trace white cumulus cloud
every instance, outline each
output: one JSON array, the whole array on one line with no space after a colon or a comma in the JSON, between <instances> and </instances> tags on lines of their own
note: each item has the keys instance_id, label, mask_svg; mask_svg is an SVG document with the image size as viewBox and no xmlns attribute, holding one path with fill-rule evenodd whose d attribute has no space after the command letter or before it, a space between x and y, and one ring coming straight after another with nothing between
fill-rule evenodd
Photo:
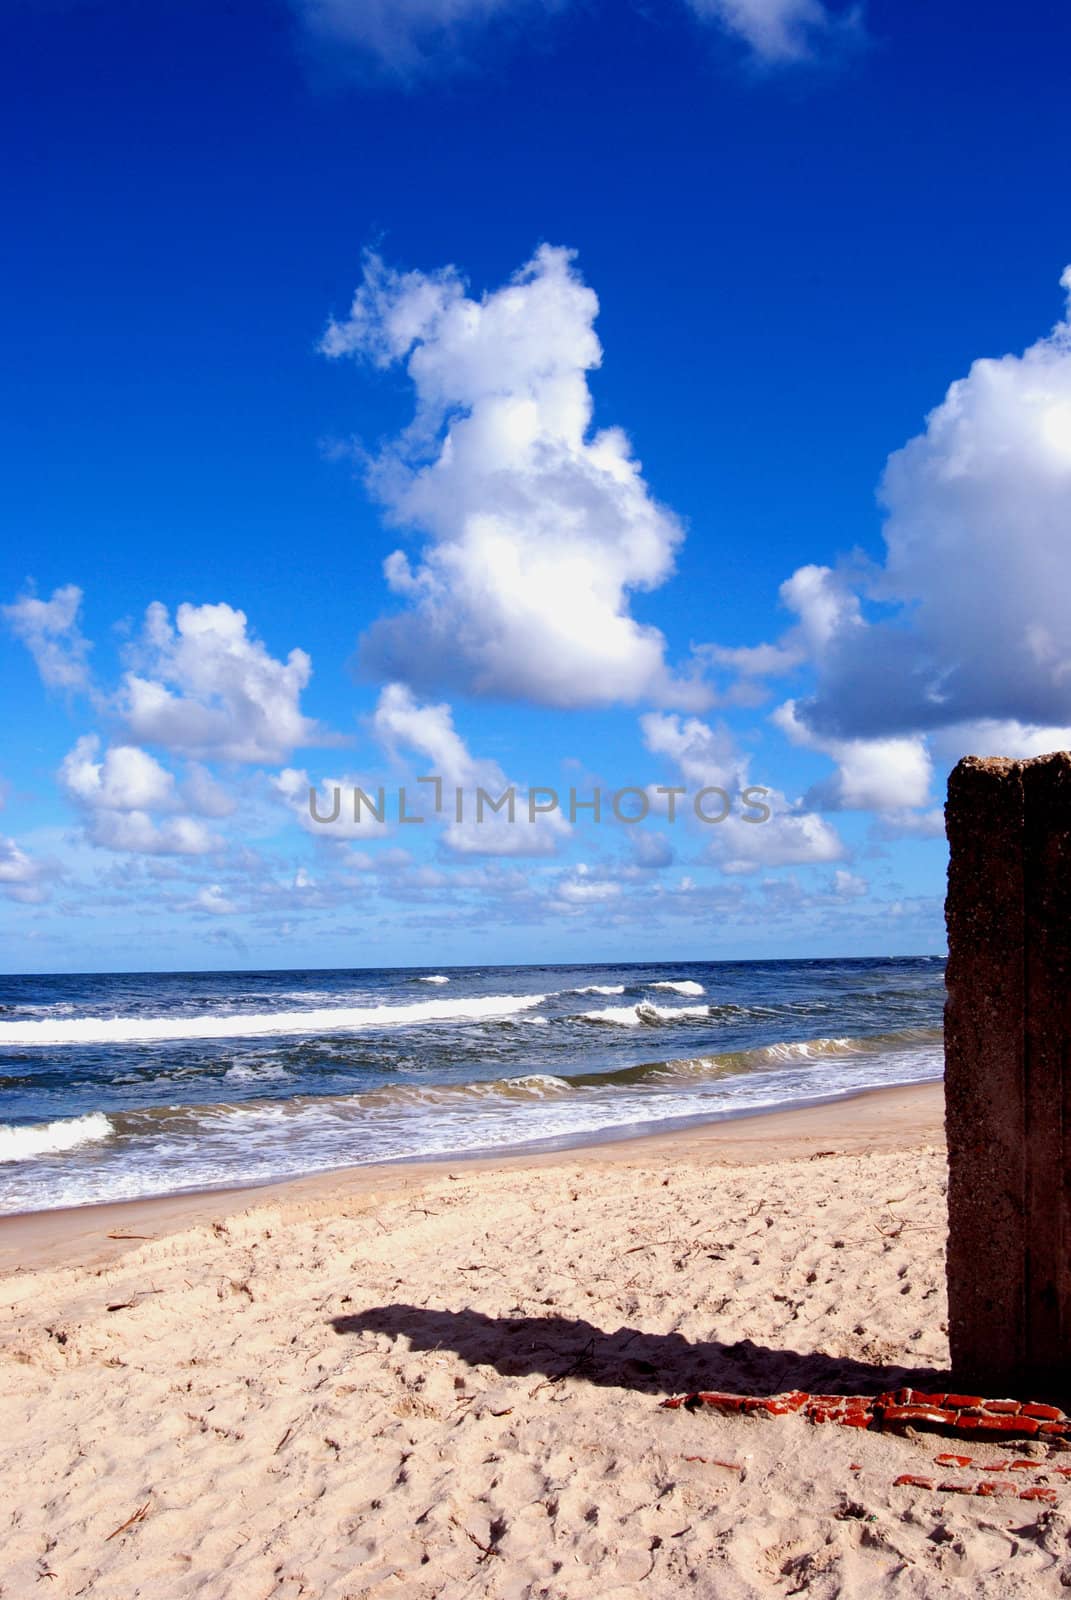
<instances>
[{"instance_id":1,"label":"white cumulus cloud","mask_svg":"<svg viewBox=\"0 0 1071 1600\"><path fill-rule=\"evenodd\" d=\"M870 597L896 609L890 618L866 622L857 599L829 569L810 569L803 609L813 620L812 653L818 672L817 692L797 705L797 716L818 735L849 739L943 730L942 748L966 754L975 740L1006 738L1019 751L1052 748L1065 741L1071 718L1071 537L1071 322L1065 320L1022 354L977 360L928 417L924 432L890 457L882 481L886 559L865 585ZM1071 291L1071 267L1061 281Z\"/></svg>"},{"instance_id":2,"label":"white cumulus cloud","mask_svg":"<svg viewBox=\"0 0 1071 1600\"><path fill-rule=\"evenodd\" d=\"M688 793L680 803L680 816L689 817L695 793L706 787L722 789L726 798L703 809L708 816L729 808L722 821L701 825L710 836L708 854L727 874L749 873L758 869L832 862L843 859L847 851L838 833L826 820L801 804L792 804L782 792L768 785L755 785L749 774L749 764L726 727L713 728L701 719L649 712L639 719L646 749L668 758L677 768ZM758 821L758 803L770 808L768 820ZM751 791L745 805L744 792ZM654 801L656 789L649 790Z\"/></svg>"},{"instance_id":3,"label":"white cumulus cloud","mask_svg":"<svg viewBox=\"0 0 1071 1600\"><path fill-rule=\"evenodd\" d=\"M79 618L83 595L81 589L72 583L55 589L47 602L29 592L0 609L9 627L31 652L43 682L49 687L83 691L89 687L88 656L92 646L81 633Z\"/></svg>"},{"instance_id":4,"label":"white cumulus cloud","mask_svg":"<svg viewBox=\"0 0 1071 1600\"><path fill-rule=\"evenodd\" d=\"M321 346L329 356L359 355L382 367L403 363L416 395L414 423L371 464L368 481L396 523L417 531L427 540L416 562L399 549L384 563L387 581L406 609L375 624L363 641L362 660L378 676L404 681L423 694L447 688L565 707L637 702L698 707L710 697L697 681L676 679L666 664L664 636L630 615L630 596L667 580L683 530L676 517L653 499L625 435L618 427L593 431L588 372L602 361L593 325L599 304L566 250L543 246L510 283L478 300L468 296L456 271L396 273L370 258L347 319L330 324Z\"/></svg>"},{"instance_id":5,"label":"white cumulus cloud","mask_svg":"<svg viewBox=\"0 0 1071 1600\"><path fill-rule=\"evenodd\" d=\"M173 775L143 749L128 745L108 747L101 756L99 736L85 734L65 757L59 772L61 785L83 812L87 836L92 843L115 851L154 855L204 855L221 844L203 822L181 810L189 798L180 795Z\"/></svg>"},{"instance_id":6,"label":"white cumulus cloud","mask_svg":"<svg viewBox=\"0 0 1071 1600\"><path fill-rule=\"evenodd\" d=\"M156 601L147 610L144 630L136 650L137 666L125 674L118 696L118 711L132 740L193 756L247 763L266 763L281 760L296 746L328 742L321 729L300 710L300 696L311 678L311 660L305 651L294 648L284 661L272 657L263 643L250 633L245 613L227 604L180 605L173 625L166 607Z\"/></svg>"},{"instance_id":7,"label":"white cumulus cloud","mask_svg":"<svg viewBox=\"0 0 1071 1600\"><path fill-rule=\"evenodd\" d=\"M840 739L815 735L797 716L795 701L789 700L774 713L773 720L793 743L828 754L837 764L836 775L815 787L807 796L808 803L822 810L872 810L885 813L904 811L928 804L933 772L932 762L925 738L918 734L874 738Z\"/></svg>"},{"instance_id":8,"label":"white cumulus cloud","mask_svg":"<svg viewBox=\"0 0 1071 1600\"><path fill-rule=\"evenodd\" d=\"M12 837L0 836L0 893L17 902L28 904L38 904L46 899L48 879L54 874L49 866L30 856Z\"/></svg>"},{"instance_id":9,"label":"white cumulus cloud","mask_svg":"<svg viewBox=\"0 0 1071 1600\"><path fill-rule=\"evenodd\" d=\"M386 751L418 753L423 759L422 775L441 779L443 842L457 854L538 856L553 854L570 827L558 812L539 813L530 821L527 791L510 782L497 762L474 756L454 728L450 705L419 703L406 685L394 683L383 688L372 722L374 734ZM515 792L512 821L508 803L500 810L493 810L489 801L484 804L482 818L477 813L478 789L497 802L512 788ZM434 817L434 786L423 784L412 810ZM457 791L462 793L462 817L457 820Z\"/></svg>"},{"instance_id":10,"label":"white cumulus cloud","mask_svg":"<svg viewBox=\"0 0 1071 1600\"><path fill-rule=\"evenodd\" d=\"M189 908L212 915L235 915L239 908L226 894L220 884L212 884L203 887L198 891L193 901L189 903Z\"/></svg>"}]
</instances>

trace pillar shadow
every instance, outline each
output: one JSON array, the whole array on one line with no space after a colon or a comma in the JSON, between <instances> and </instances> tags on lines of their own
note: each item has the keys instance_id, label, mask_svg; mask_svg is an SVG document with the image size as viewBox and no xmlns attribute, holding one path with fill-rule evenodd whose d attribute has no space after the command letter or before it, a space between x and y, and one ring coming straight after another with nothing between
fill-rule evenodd
<instances>
[{"instance_id":1,"label":"pillar shadow","mask_svg":"<svg viewBox=\"0 0 1071 1600\"><path fill-rule=\"evenodd\" d=\"M417 1351L452 1350L471 1366L490 1366L506 1377L541 1375L551 1380L574 1375L596 1385L665 1395L700 1389L766 1395L797 1389L818 1393L878 1393L905 1383L922 1388L940 1388L948 1374L933 1368L874 1364L813 1352L770 1348L747 1339L728 1344L711 1341L693 1343L679 1334L651 1334L624 1327L610 1333L581 1319L558 1316L492 1317L472 1309L454 1311L393 1304L332 1318L331 1325L339 1335L383 1334L404 1339Z\"/></svg>"}]
</instances>

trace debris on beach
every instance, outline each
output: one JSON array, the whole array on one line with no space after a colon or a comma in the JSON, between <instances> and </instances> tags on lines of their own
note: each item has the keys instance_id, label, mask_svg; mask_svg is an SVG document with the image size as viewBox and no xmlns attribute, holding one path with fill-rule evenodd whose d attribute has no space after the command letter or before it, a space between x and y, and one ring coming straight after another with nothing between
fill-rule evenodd
<instances>
[{"instance_id":1,"label":"debris on beach","mask_svg":"<svg viewBox=\"0 0 1071 1600\"><path fill-rule=\"evenodd\" d=\"M726 1415L802 1416L807 1421L882 1431L903 1432L909 1428L984 1441L1034 1438L1043 1442L1071 1439L1071 1417L1053 1405L952 1393L929 1393L907 1387L873 1396L813 1394L798 1390L767 1396L701 1391L662 1400L662 1408L692 1411L704 1408Z\"/></svg>"}]
</instances>

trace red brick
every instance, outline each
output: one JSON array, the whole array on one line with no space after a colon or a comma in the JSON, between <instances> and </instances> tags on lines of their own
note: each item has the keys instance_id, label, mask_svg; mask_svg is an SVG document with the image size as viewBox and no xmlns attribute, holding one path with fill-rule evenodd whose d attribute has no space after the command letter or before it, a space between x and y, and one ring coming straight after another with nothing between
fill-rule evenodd
<instances>
[{"instance_id":1,"label":"red brick","mask_svg":"<svg viewBox=\"0 0 1071 1600\"><path fill-rule=\"evenodd\" d=\"M741 1412L747 1403L747 1397L719 1392L700 1392L693 1398L699 1403L729 1414Z\"/></svg>"},{"instance_id":2,"label":"red brick","mask_svg":"<svg viewBox=\"0 0 1071 1600\"><path fill-rule=\"evenodd\" d=\"M948 1453L944 1453L934 1457L936 1464L947 1466L967 1467L973 1464L972 1458L962 1455Z\"/></svg>"},{"instance_id":3,"label":"red brick","mask_svg":"<svg viewBox=\"0 0 1071 1600\"><path fill-rule=\"evenodd\" d=\"M904 1403L921 1405L942 1408L946 1406L947 1396L943 1394L932 1394L910 1389L906 1392L906 1399Z\"/></svg>"},{"instance_id":4,"label":"red brick","mask_svg":"<svg viewBox=\"0 0 1071 1600\"><path fill-rule=\"evenodd\" d=\"M1065 1415L1057 1407L1039 1403L1029 1403L1023 1405L1021 1409L1023 1415L1036 1418L1040 1421L1067 1421Z\"/></svg>"},{"instance_id":5,"label":"red brick","mask_svg":"<svg viewBox=\"0 0 1071 1600\"><path fill-rule=\"evenodd\" d=\"M993 1400L984 1402L983 1409L986 1413L1005 1414L1020 1414L1022 1409L1020 1403L1012 1400Z\"/></svg>"},{"instance_id":6,"label":"red brick","mask_svg":"<svg viewBox=\"0 0 1071 1600\"><path fill-rule=\"evenodd\" d=\"M981 1397L955 1394L949 1394L945 1395L945 1406L956 1409L981 1407L983 1402Z\"/></svg>"},{"instance_id":7,"label":"red brick","mask_svg":"<svg viewBox=\"0 0 1071 1600\"><path fill-rule=\"evenodd\" d=\"M910 1486L932 1490L935 1486L933 1479L913 1474L903 1474L894 1479L894 1486Z\"/></svg>"},{"instance_id":8,"label":"red brick","mask_svg":"<svg viewBox=\"0 0 1071 1600\"><path fill-rule=\"evenodd\" d=\"M883 1424L927 1423L940 1427L951 1427L956 1423L957 1419L954 1413L940 1408L905 1404L887 1406L882 1410L881 1419Z\"/></svg>"},{"instance_id":9,"label":"red brick","mask_svg":"<svg viewBox=\"0 0 1071 1600\"><path fill-rule=\"evenodd\" d=\"M1033 1419L1020 1416L995 1415L970 1416L961 1414L953 1419L955 1425L959 1430L983 1436L988 1435L1021 1435L1029 1437L1038 1434L1039 1424Z\"/></svg>"},{"instance_id":10,"label":"red brick","mask_svg":"<svg viewBox=\"0 0 1071 1600\"><path fill-rule=\"evenodd\" d=\"M1034 1485L1019 1491L1018 1499L1030 1501L1043 1501L1050 1504L1055 1504L1057 1498L1056 1489L1046 1486Z\"/></svg>"}]
</instances>

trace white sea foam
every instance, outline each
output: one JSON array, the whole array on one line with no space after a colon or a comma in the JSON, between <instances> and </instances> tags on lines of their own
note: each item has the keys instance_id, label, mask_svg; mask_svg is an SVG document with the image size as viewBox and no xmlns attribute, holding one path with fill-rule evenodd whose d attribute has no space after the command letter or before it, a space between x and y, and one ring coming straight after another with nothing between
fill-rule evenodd
<instances>
[{"instance_id":1,"label":"white sea foam","mask_svg":"<svg viewBox=\"0 0 1071 1600\"><path fill-rule=\"evenodd\" d=\"M422 976L417 979L418 982L437 985L447 984L450 980L447 976L439 974Z\"/></svg>"},{"instance_id":2,"label":"white sea foam","mask_svg":"<svg viewBox=\"0 0 1071 1600\"><path fill-rule=\"evenodd\" d=\"M634 1006L613 1007L581 1013L582 1020L628 1027L634 1027L708 1016L710 1009L706 1006L662 1007L649 1002L641 1002Z\"/></svg>"},{"instance_id":3,"label":"white sea foam","mask_svg":"<svg viewBox=\"0 0 1071 1600\"><path fill-rule=\"evenodd\" d=\"M277 1064L269 1063L248 1063L238 1062L228 1068L222 1075L224 1081L271 1081L289 1078L289 1074L285 1068Z\"/></svg>"},{"instance_id":4,"label":"white sea foam","mask_svg":"<svg viewBox=\"0 0 1071 1600\"><path fill-rule=\"evenodd\" d=\"M18 1162L72 1149L84 1144L105 1139L113 1132L112 1125L102 1113L96 1112L75 1118L58 1120L43 1124L16 1125L0 1124L0 1162Z\"/></svg>"},{"instance_id":5,"label":"white sea foam","mask_svg":"<svg viewBox=\"0 0 1071 1600\"><path fill-rule=\"evenodd\" d=\"M684 996L699 996L705 993L704 985L691 980L672 981L663 980L650 983L648 987L660 990L672 991Z\"/></svg>"},{"instance_id":6,"label":"white sea foam","mask_svg":"<svg viewBox=\"0 0 1071 1600\"><path fill-rule=\"evenodd\" d=\"M0 1046L51 1046L67 1044L145 1042L172 1039L247 1037L356 1031L435 1022L498 1020L529 1010L545 1001L545 994L428 1001L409 1004L218 1015L142 1017L91 1017L69 1020L44 1019L32 1021L0 1022Z\"/></svg>"},{"instance_id":7,"label":"white sea foam","mask_svg":"<svg viewBox=\"0 0 1071 1600\"><path fill-rule=\"evenodd\" d=\"M860 1054L868 1052L868 1041L864 1039L844 1038L820 1038L815 1040L777 1043L754 1051L754 1055L775 1063L784 1063L802 1060L813 1060L831 1056Z\"/></svg>"},{"instance_id":8,"label":"white sea foam","mask_svg":"<svg viewBox=\"0 0 1071 1600\"><path fill-rule=\"evenodd\" d=\"M595 984L576 988L572 993L582 994L617 995L623 993L625 988L624 984L608 985Z\"/></svg>"}]
</instances>

